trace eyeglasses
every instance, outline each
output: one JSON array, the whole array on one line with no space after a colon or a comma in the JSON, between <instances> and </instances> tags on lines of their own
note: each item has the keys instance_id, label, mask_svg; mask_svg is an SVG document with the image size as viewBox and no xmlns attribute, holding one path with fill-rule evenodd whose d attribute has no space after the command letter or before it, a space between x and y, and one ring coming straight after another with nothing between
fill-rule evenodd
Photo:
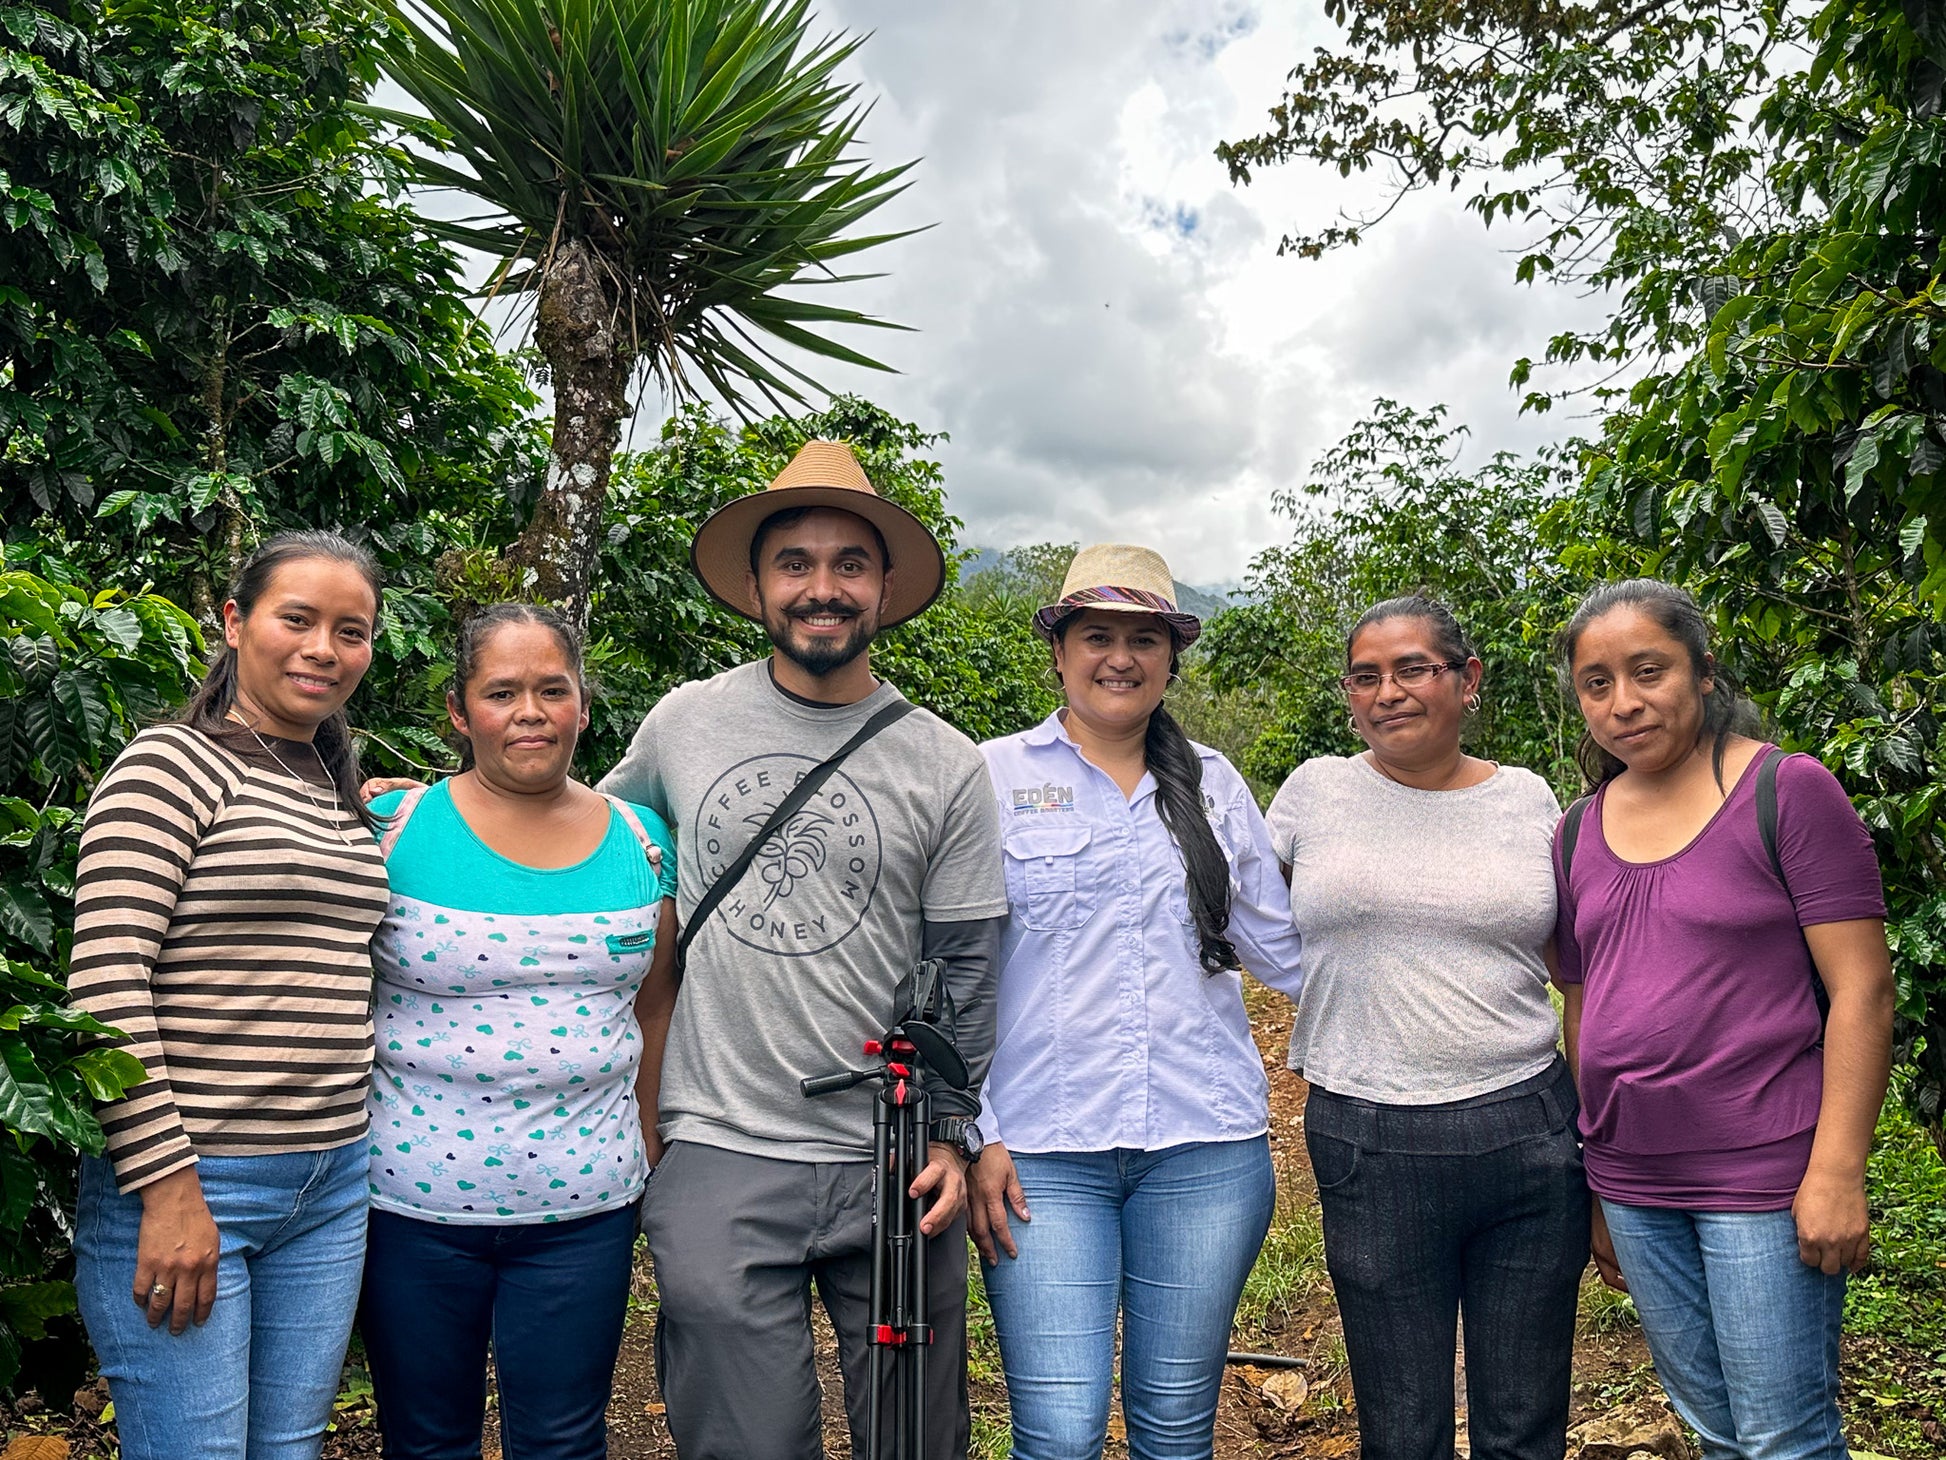
<instances>
[{"instance_id":1,"label":"eyeglasses","mask_svg":"<svg viewBox=\"0 0 1946 1460\"><path fill-rule=\"evenodd\" d=\"M1361 671L1345 674L1338 682L1347 695L1357 697L1371 696L1380 689L1386 679L1390 679L1402 689L1412 690L1428 685L1444 672L1464 669L1466 661L1429 662L1407 665L1390 672Z\"/></svg>"}]
</instances>

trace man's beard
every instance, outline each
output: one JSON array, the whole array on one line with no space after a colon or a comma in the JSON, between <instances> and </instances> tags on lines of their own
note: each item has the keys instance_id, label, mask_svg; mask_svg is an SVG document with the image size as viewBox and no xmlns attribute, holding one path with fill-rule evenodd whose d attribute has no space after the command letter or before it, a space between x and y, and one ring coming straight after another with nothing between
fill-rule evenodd
<instances>
[{"instance_id":1,"label":"man's beard","mask_svg":"<svg viewBox=\"0 0 1946 1460\"><path fill-rule=\"evenodd\" d=\"M811 676L821 678L847 665L866 651L876 633L877 621L845 605L829 603L804 606L795 613L776 615L765 613L764 628L774 647ZM791 633L793 620L800 616L821 613L851 615L853 620L851 633L842 641L817 640L808 645L797 643Z\"/></svg>"}]
</instances>

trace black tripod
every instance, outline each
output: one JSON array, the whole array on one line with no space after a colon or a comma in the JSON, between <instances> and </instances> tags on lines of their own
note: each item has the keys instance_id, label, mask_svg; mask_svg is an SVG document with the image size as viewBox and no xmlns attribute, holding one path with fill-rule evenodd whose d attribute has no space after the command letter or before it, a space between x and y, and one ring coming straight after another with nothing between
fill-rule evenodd
<instances>
[{"instance_id":1,"label":"black tripod","mask_svg":"<svg viewBox=\"0 0 1946 1460\"><path fill-rule=\"evenodd\" d=\"M970 1076L964 1060L935 1022L941 964L931 959L915 970L908 1012L880 1038L865 1042L864 1053L878 1061L874 1066L801 1079L800 1088L806 1097L829 1095L869 1082L878 1084L874 1105L873 1243L869 1299L868 1460L924 1460L925 1418L924 1366L933 1331L929 1323L925 1239L920 1227L925 1201L907 1194L926 1164L930 1110L927 1075L954 1089L964 1089ZM888 1386L892 1404L889 1448L883 1408Z\"/></svg>"}]
</instances>

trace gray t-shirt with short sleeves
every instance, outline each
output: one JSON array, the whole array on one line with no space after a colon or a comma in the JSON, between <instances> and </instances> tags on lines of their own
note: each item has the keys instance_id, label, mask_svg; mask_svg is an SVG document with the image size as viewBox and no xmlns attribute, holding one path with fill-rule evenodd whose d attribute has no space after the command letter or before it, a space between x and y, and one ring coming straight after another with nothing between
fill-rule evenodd
<instances>
[{"instance_id":1,"label":"gray t-shirt with short sleeves","mask_svg":"<svg viewBox=\"0 0 1946 1460\"><path fill-rule=\"evenodd\" d=\"M882 1033L891 1019L895 986L922 956L924 924L996 918L1007 912L996 808L983 758L967 737L921 708L882 730L837 768L727 895L692 942L662 1064L659 1107L664 1138L802 1162L870 1159L872 1086L811 1100L801 1096L798 1079L862 1064L864 1041ZM678 914L685 929L704 894L804 774L844 745L875 712L901 697L888 683L852 706L814 706L793 699L776 687L765 659L674 689L650 713L601 789L653 808L671 825L679 847Z\"/></svg>"},{"instance_id":2,"label":"gray t-shirt with short sleeves","mask_svg":"<svg viewBox=\"0 0 1946 1460\"><path fill-rule=\"evenodd\" d=\"M1561 810L1548 784L1528 770L1503 766L1478 785L1435 793L1402 786L1384 776L1361 757L1316 757L1295 769L1274 798L1266 819L1278 857L1290 865L1292 914L1304 941L1307 979L1293 1029L1289 1063L1311 1083L1338 1094L1395 1104L1429 1104L1469 1098L1519 1082L1546 1069L1554 1057L1558 1026L1547 995L1543 951L1553 930L1556 904L1550 842Z\"/></svg>"}]
</instances>

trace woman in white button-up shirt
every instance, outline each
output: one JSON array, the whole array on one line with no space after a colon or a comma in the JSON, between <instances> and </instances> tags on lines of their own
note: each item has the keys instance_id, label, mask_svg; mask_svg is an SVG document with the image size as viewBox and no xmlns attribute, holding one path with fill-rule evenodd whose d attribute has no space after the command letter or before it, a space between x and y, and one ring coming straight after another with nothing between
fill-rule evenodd
<instances>
[{"instance_id":1,"label":"woman in white button-up shirt","mask_svg":"<svg viewBox=\"0 0 1946 1460\"><path fill-rule=\"evenodd\" d=\"M1258 809L1239 773L1218 753L1190 742L1161 704L1179 654L1201 631L1195 617L1177 611L1168 566L1151 550L1109 545L1078 553L1057 603L1039 611L1035 623L1051 641L1067 704L1039 726L984 746L1001 811L1010 912L999 975L998 1040L978 1121L986 1148L972 1170L971 1232L981 1252L1009 1390L1016 1460L1099 1457L1106 1432L1118 1310L1123 1317L1122 1404L1133 1458L1209 1456L1232 1313L1273 1214L1275 1186L1267 1139L1267 1084L1242 1001L1239 965L1295 998L1301 986L1298 945L1277 860Z\"/></svg>"}]
</instances>

